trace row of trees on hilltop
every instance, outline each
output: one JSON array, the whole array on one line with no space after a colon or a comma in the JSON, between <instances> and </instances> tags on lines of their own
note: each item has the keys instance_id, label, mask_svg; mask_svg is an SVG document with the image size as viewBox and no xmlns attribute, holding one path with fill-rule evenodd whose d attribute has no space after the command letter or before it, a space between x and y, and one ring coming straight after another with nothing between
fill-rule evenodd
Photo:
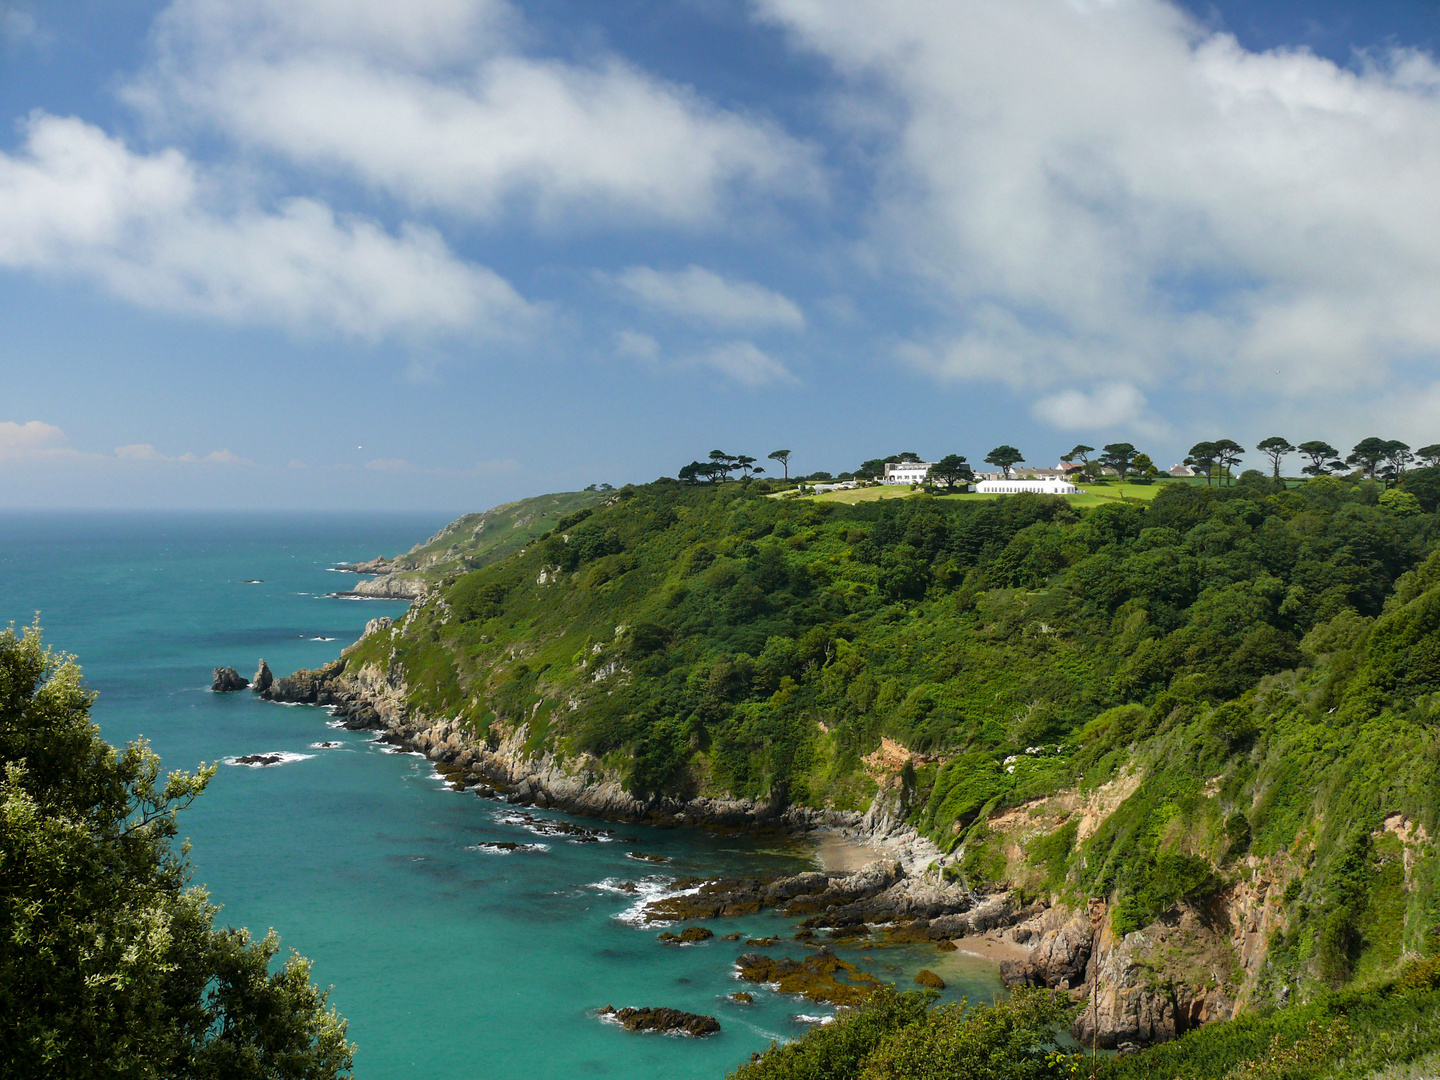
<instances>
[{"instance_id":1,"label":"row of trees on hilltop","mask_svg":"<svg viewBox=\"0 0 1440 1080\"><path fill-rule=\"evenodd\" d=\"M1429 467L1440 465L1440 444L1431 444L1414 451L1404 442L1371 437L1361 440L1343 460L1339 449L1319 439L1294 445L1281 436L1271 436L1257 443L1256 450L1269 459L1274 480L1280 479L1282 463L1289 455L1297 453L1310 462L1300 469L1304 475L1313 477L1358 470L1368 479L1388 483L1403 477L1408 469L1416 463ZM1206 477L1208 485L1215 477L1229 480L1245 449L1233 440L1223 439L1215 441L1202 441L1191 448L1184 462Z\"/></svg>"},{"instance_id":2,"label":"row of trees on hilltop","mask_svg":"<svg viewBox=\"0 0 1440 1080\"><path fill-rule=\"evenodd\" d=\"M757 464L757 458L746 455L733 455L718 449L710 452L706 461L693 461L679 470L677 475L682 482L695 483L704 482L717 483L729 480L734 472L741 471L743 478L766 473L764 467ZM790 450L775 450L766 456L781 465L787 479Z\"/></svg>"},{"instance_id":3,"label":"row of trees on hilltop","mask_svg":"<svg viewBox=\"0 0 1440 1080\"><path fill-rule=\"evenodd\" d=\"M1257 442L1255 450L1268 459L1273 477L1279 481L1284 460L1294 453L1307 460L1300 473L1313 477L1356 470L1369 479L1387 483L1398 479L1413 465L1440 466L1440 442L1413 450L1404 442L1371 437L1359 441L1343 459L1340 450L1319 439L1295 445L1277 435ZM1099 449L1080 443L1060 458L1065 465L1078 465L1081 478L1092 478L1107 470L1123 480L1132 475L1153 478L1163 475L1151 458L1129 442L1116 442ZM1236 467L1248 450L1233 439L1226 438L1196 442L1183 461L1208 482L1233 483ZM729 480L737 472L746 479L766 473L755 457L713 450L705 461L696 460L678 470L680 481L718 483ZM908 451L864 461L852 472L842 472L836 477L822 470L796 480L880 480L887 464L923 461L917 453ZM940 458L930 469L930 482L948 490L974 481L975 473L966 456L952 453ZM983 460L1009 477L1017 465L1025 464L1025 455L1015 446L1004 444L991 450ZM766 456L784 469L784 479L789 480L790 450L775 450Z\"/></svg>"}]
</instances>

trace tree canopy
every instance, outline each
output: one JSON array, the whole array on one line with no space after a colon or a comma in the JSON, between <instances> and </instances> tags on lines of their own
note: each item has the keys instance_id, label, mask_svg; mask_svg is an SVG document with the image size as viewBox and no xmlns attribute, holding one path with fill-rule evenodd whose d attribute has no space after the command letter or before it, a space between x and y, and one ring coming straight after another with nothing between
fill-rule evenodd
<instances>
[{"instance_id":1,"label":"tree canopy","mask_svg":"<svg viewBox=\"0 0 1440 1080\"><path fill-rule=\"evenodd\" d=\"M257 943L244 929L215 928L216 909L203 889L189 885L189 862L174 847L177 814L203 792L215 767L160 776L159 758L142 740L117 751L103 741L88 715L95 696L85 689L74 660L43 648L37 627L17 636L13 629L0 631L0 900L0 1055L7 1077L269 1080L329 1078L348 1073L354 1049L345 1042L346 1024L309 980L310 964L294 953L274 972L270 966L280 947L273 932Z\"/></svg>"},{"instance_id":2,"label":"tree canopy","mask_svg":"<svg viewBox=\"0 0 1440 1080\"><path fill-rule=\"evenodd\" d=\"M1022 463L1025 459L1020 450L1007 444L995 448L985 457L984 461L1001 469L1008 479L1011 467L1018 463Z\"/></svg>"},{"instance_id":3,"label":"tree canopy","mask_svg":"<svg viewBox=\"0 0 1440 1080\"><path fill-rule=\"evenodd\" d=\"M974 474L964 455L950 454L943 457L930 468L929 477L949 490L960 484L970 484L974 479Z\"/></svg>"}]
</instances>

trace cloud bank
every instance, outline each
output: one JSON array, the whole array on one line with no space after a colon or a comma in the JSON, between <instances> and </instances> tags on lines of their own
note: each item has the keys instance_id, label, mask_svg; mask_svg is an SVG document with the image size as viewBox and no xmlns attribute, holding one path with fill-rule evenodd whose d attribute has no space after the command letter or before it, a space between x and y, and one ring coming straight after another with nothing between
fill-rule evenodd
<instances>
[{"instance_id":1,"label":"cloud bank","mask_svg":"<svg viewBox=\"0 0 1440 1080\"><path fill-rule=\"evenodd\" d=\"M913 328L899 355L942 380L995 380L1020 391L1067 380L1106 380L1148 389L1167 383L1303 399L1382 382L1405 363L1440 359L1440 215L1440 70L1429 55L1403 50L1367 57L1352 71L1298 48L1252 53L1163 0L1084 3L1055 0L981 0L949 5L926 0L757 0L762 16L785 29L797 47L822 56L853 96L837 96L834 114L840 127L876 134L886 147L872 210L873 248L885 265L912 274L931 298L931 323ZM1036 411L1064 427L1085 411L1072 394ZM1098 420L1135 413L1139 390L1091 411ZM862 87L870 92L866 110L845 108Z\"/></svg>"},{"instance_id":2,"label":"cloud bank","mask_svg":"<svg viewBox=\"0 0 1440 1080\"><path fill-rule=\"evenodd\" d=\"M203 171L176 149L138 155L90 123L39 113L27 120L20 152L0 155L0 267L84 276L140 306L373 339L396 333L501 332L532 314L526 302L496 273L458 260L435 229L406 224L394 234L365 219L339 216L318 200L291 197L271 212L248 205L227 208Z\"/></svg>"}]
</instances>

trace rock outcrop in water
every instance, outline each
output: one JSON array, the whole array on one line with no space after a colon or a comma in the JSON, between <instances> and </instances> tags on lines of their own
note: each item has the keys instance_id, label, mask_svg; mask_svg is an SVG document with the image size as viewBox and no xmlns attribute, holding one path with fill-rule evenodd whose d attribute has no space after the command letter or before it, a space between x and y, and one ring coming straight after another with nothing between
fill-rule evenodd
<instances>
[{"instance_id":1,"label":"rock outcrop in water","mask_svg":"<svg viewBox=\"0 0 1440 1080\"><path fill-rule=\"evenodd\" d=\"M251 682L252 689L255 693L263 695L272 685L274 681L273 675L266 661L262 658L259 662L259 666Z\"/></svg>"},{"instance_id":2,"label":"rock outcrop in water","mask_svg":"<svg viewBox=\"0 0 1440 1080\"><path fill-rule=\"evenodd\" d=\"M236 692L244 689L250 684L232 667L218 667L213 670L212 692L221 693Z\"/></svg>"},{"instance_id":3,"label":"rock outcrop in water","mask_svg":"<svg viewBox=\"0 0 1440 1080\"><path fill-rule=\"evenodd\" d=\"M883 985L872 976L840 958L827 948L822 947L802 961L785 957L773 958L760 953L750 953L740 956L736 962L737 975L744 981L775 985L780 993L801 995L812 1001L842 1006L859 1005Z\"/></svg>"},{"instance_id":4,"label":"rock outcrop in water","mask_svg":"<svg viewBox=\"0 0 1440 1080\"><path fill-rule=\"evenodd\" d=\"M332 683L345 669L346 661L343 657L319 669L302 669L290 675L274 680L261 696L267 700L289 703L328 705L336 703Z\"/></svg>"},{"instance_id":5,"label":"rock outcrop in water","mask_svg":"<svg viewBox=\"0 0 1440 1080\"><path fill-rule=\"evenodd\" d=\"M371 599L392 599L413 601L424 597L429 589L426 581L417 576L408 576L397 574L384 574L373 579L358 582L350 589L334 594L340 597Z\"/></svg>"},{"instance_id":6,"label":"rock outcrop in water","mask_svg":"<svg viewBox=\"0 0 1440 1080\"><path fill-rule=\"evenodd\" d=\"M598 1013L603 1016L613 1016L628 1030L634 1032L673 1032L695 1037L700 1037L717 1033L722 1029L716 1017L685 1012L668 1007L642 1008L627 1007L617 1010L608 1005Z\"/></svg>"}]
</instances>

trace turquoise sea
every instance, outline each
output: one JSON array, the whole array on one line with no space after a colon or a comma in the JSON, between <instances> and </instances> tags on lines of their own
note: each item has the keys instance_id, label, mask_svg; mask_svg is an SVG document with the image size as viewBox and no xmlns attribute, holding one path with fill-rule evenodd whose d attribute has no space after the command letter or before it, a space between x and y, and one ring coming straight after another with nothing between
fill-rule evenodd
<instances>
[{"instance_id":1,"label":"turquoise sea","mask_svg":"<svg viewBox=\"0 0 1440 1080\"><path fill-rule=\"evenodd\" d=\"M795 841L722 838L697 830L611 825L518 808L448 789L422 758L387 752L367 734L334 730L325 711L209 692L211 668L230 664L248 678L263 656L278 675L329 661L375 616L400 614L404 604L326 597L355 579L328 571L336 563L404 551L446 523L437 516L82 514L0 512L0 619L26 625L39 610L47 643L78 656L90 687L101 693L93 714L112 743L145 736L173 769L260 752L283 751L294 759L266 769L223 764L205 796L181 818L196 872L229 923L279 932L285 945L313 959L315 981L334 986L332 1000L349 1020L357 1076L367 1078L719 1077L773 1040L793 1039L828 1009L735 982L731 965L743 946L717 940L680 948L657 943L658 927L637 925L630 912L674 876L716 872L796 871L814 866L811 849ZM908 948L841 952L874 973L907 985L921 966L937 971L950 983L945 996L987 1000L999 985L991 966L958 954ZM669 1005L719 1017L723 1033L705 1040L631 1034L594 1016L606 1005ZM788 937L796 928L781 916L711 923L715 932ZM564 820L605 831L599 841L555 831ZM755 1006L733 1005L725 995L741 987L757 991ZM496 842L528 845L507 855L481 846ZM803 957L800 945L776 951Z\"/></svg>"}]
</instances>

